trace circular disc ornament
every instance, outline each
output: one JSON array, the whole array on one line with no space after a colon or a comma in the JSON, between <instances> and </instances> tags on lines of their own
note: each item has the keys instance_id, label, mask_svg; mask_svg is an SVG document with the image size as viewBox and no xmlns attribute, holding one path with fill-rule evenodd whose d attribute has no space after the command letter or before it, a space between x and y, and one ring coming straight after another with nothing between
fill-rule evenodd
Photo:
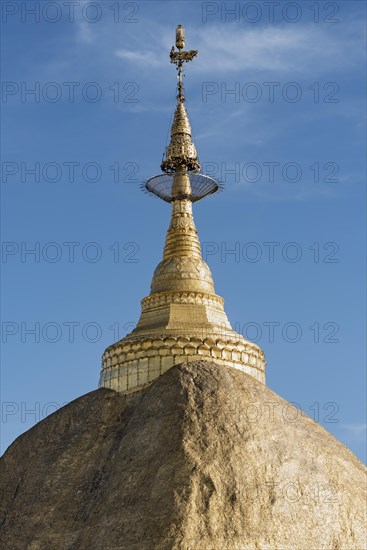
<instances>
[{"instance_id":1,"label":"circular disc ornament","mask_svg":"<svg viewBox=\"0 0 367 550\"><path fill-rule=\"evenodd\" d=\"M195 202L215 193L222 190L223 186L211 177L197 173L187 172L190 182L191 190L190 194L186 194L179 197L176 196L175 199L188 199ZM150 194L154 195L167 202L173 202L172 189L174 174L160 174L149 179L146 183L141 186L142 190Z\"/></svg>"}]
</instances>

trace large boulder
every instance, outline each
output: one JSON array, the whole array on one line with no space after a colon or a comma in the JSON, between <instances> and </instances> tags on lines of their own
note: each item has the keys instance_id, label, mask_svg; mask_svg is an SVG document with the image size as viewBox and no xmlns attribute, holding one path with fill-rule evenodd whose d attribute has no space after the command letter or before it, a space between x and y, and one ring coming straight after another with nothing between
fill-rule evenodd
<instances>
[{"instance_id":1,"label":"large boulder","mask_svg":"<svg viewBox=\"0 0 367 550\"><path fill-rule=\"evenodd\" d=\"M9 448L1 460L0 548L12 550L172 550L364 550L366 538L364 526L366 474L364 466L348 449L320 426L252 377L236 370L201 361L173 367L147 387L137 392L126 395L103 389L86 394L48 417L20 437Z\"/></svg>"}]
</instances>

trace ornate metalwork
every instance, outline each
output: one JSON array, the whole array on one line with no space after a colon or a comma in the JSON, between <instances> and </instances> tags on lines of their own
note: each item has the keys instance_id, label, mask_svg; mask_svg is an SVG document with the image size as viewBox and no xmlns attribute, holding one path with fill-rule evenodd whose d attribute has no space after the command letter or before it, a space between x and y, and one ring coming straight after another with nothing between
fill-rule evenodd
<instances>
[{"instance_id":1,"label":"ornate metalwork","mask_svg":"<svg viewBox=\"0 0 367 550\"><path fill-rule=\"evenodd\" d=\"M191 128L184 104L185 100L183 78L183 63L192 61L197 54L197 50L182 51L185 44L184 30L183 26L179 25L176 30L176 43L177 53L173 46L170 53L170 61L177 66L178 77L177 90L178 88L177 99L178 103L175 111L174 118L171 130L171 140L169 145L166 150L166 157L161 166L162 171L169 173L173 173L177 171L195 171L201 168L197 155L196 149L191 137Z\"/></svg>"}]
</instances>

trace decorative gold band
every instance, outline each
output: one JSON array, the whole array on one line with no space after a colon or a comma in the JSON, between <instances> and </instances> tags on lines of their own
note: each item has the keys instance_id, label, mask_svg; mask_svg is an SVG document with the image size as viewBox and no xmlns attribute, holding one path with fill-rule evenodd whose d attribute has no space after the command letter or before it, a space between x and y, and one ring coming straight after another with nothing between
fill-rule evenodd
<instances>
[{"instance_id":1,"label":"decorative gold band","mask_svg":"<svg viewBox=\"0 0 367 550\"><path fill-rule=\"evenodd\" d=\"M220 338L215 339L208 337L201 339L197 337L168 336L128 342L127 339L115 344L106 350L103 356L103 360L100 386L110 388L120 392L129 391L136 391L159 376L164 372L176 364L206 358L228 367L237 368L255 377L265 384L265 361L263 352L258 346L243 339L239 340Z\"/></svg>"}]
</instances>

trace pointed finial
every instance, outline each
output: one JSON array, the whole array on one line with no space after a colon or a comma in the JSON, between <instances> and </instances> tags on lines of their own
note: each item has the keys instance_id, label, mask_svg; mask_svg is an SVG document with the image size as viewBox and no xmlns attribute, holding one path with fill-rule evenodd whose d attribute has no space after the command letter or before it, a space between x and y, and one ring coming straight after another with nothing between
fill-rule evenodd
<instances>
[{"instance_id":1,"label":"pointed finial","mask_svg":"<svg viewBox=\"0 0 367 550\"><path fill-rule=\"evenodd\" d=\"M170 54L171 63L176 64L178 73L178 93L177 98L180 103L185 101L183 90L183 75L182 73L183 63L186 62L192 61L199 51L196 50L182 51L185 45L185 34L183 25L178 25L176 29L176 46L179 51L176 53L173 45Z\"/></svg>"},{"instance_id":2,"label":"pointed finial","mask_svg":"<svg viewBox=\"0 0 367 550\"><path fill-rule=\"evenodd\" d=\"M191 129L184 103L185 99L183 81L183 64L192 60L198 54L197 50L184 51L185 41L184 26L178 25L176 29L176 46L178 50L177 52L173 46L170 53L170 61L177 66L178 76L178 82L177 86L178 90L177 99L178 103L175 111L174 118L171 130L171 138L170 143L166 150L166 158L161 165L161 169L167 173L172 173L178 171L195 171L200 168L200 164L198 160L195 146L191 138Z\"/></svg>"}]
</instances>

